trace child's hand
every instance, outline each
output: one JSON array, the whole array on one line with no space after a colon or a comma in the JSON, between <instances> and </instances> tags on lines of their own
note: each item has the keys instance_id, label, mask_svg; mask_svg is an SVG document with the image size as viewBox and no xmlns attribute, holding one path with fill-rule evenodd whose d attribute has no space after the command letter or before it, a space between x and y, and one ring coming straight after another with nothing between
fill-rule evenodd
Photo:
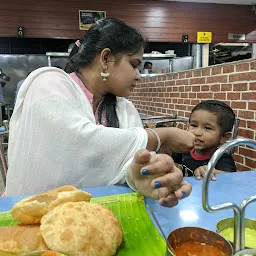
<instances>
[{"instance_id":1,"label":"child's hand","mask_svg":"<svg viewBox=\"0 0 256 256\"><path fill-rule=\"evenodd\" d=\"M197 180L200 180L202 175L203 178L205 175L205 173L207 169L207 165L203 165L205 166L201 166L197 168L194 172L194 175ZM215 174L218 173L218 170L214 169L211 174L211 180L216 181L216 177Z\"/></svg>"}]
</instances>

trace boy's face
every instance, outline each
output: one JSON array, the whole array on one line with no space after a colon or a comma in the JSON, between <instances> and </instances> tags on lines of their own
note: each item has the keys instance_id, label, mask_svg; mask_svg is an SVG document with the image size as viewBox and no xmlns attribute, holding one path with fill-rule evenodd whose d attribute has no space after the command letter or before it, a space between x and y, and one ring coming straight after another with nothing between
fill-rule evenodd
<instances>
[{"instance_id":1,"label":"boy's face","mask_svg":"<svg viewBox=\"0 0 256 256\"><path fill-rule=\"evenodd\" d=\"M214 114L208 111L204 110L197 110L192 113L190 120L188 131L194 134L196 138L194 144L195 152L204 155L212 154L217 148L220 144L222 140L221 131L220 127L217 123L217 116Z\"/></svg>"}]
</instances>

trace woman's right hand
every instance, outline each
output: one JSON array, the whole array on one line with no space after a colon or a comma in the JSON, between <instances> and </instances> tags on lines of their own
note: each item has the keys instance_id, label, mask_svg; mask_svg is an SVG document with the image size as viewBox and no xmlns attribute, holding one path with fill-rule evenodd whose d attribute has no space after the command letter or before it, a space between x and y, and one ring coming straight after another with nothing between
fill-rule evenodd
<instances>
[{"instance_id":1,"label":"woman's right hand","mask_svg":"<svg viewBox=\"0 0 256 256\"><path fill-rule=\"evenodd\" d=\"M169 127L171 128L165 128L168 129L167 134L167 140L162 142L162 146L161 147L165 150L170 150L174 152L180 153L185 152L189 152L194 146L195 135L190 132L183 130L179 128L173 127Z\"/></svg>"},{"instance_id":2,"label":"woman's right hand","mask_svg":"<svg viewBox=\"0 0 256 256\"><path fill-rule=\"evenodd\" d=\"M163 127L165 128L155 128L154 130L159 136L161 143L161 148L167 153L171 152L171 151L179 153L180 152L189 152L194 146L194 142L195 138L194 134L191 133L187 131L174 127L167 128ZM149 130L151 129L146 129L146 130L148 134L148 142L147 149L151 150L155 150L156 148L157 142L156 137L152 131Z\"/></svg>"}]
</instances>

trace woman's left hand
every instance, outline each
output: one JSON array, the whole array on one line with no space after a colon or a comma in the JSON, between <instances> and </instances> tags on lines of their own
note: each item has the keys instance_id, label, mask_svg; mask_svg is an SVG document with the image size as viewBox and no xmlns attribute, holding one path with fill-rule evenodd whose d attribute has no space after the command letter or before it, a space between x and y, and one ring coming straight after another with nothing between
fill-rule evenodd
<instances>
[{"instance_id":1,"label":"woman's left hand","mask_svg":"<svg viewBox=\"0 0 256 256\"><path fill-rule=\"evenodd\" d=\"M151 153L147 150L142 150L137 152L131 165L130 177L136 188L139 192L145 196L159 200L159 204L163 206L171 207L178 204L178 200L188 196L191 192L192 188L190 184L183 180L183 176L181 171L175 165L173 159L169 155L163 154L159 154Z\"/></svg>"}]
</instances>

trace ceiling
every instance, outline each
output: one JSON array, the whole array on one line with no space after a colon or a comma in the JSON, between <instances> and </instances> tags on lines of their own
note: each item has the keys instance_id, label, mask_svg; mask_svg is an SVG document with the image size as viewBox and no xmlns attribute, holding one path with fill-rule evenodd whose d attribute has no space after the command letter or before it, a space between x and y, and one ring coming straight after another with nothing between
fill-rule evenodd
<instances>
[{"instance_id":1,"label":"ceiling","mask_svg":"<svg viewBox=\"0 0 256 256\"><path fill-rule=\"evenodd\" d=\"M184 2L188 2L205 3L210 3L227 4L231 4L246 5L250 5L255 4L256 6L256 0L163 0L166 1L173 1Z\"/></svg>"}]
</instances>

